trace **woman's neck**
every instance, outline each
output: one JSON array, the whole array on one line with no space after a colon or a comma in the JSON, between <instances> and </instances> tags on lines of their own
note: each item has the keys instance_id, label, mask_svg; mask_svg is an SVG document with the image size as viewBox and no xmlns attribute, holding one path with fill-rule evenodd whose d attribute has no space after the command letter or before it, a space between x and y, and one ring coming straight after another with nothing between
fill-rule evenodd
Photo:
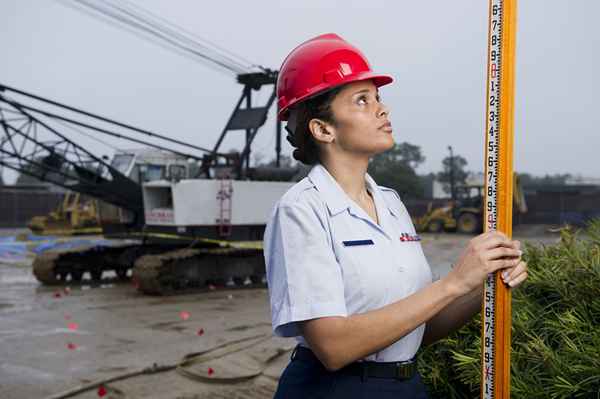
<instances>
[{"instance_id":1,"label":"woman's neck","mask_svg":"<svg viewBox=\"0 0 600 399\"><path fill-rule=\"evenodd\" d=\"M369 196L366 187L365 175L367 171L369 160L368 158L359 159L337 156L334 158L328 158L321 160L321 164L324 166L350 198L359 204L369 200Z\"/></svg>"}]
</instances>

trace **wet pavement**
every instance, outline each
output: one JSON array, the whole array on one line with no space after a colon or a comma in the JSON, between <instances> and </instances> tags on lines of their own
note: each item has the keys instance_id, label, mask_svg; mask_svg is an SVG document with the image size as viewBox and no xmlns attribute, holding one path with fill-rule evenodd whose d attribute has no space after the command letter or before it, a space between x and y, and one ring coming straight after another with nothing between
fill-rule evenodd
<instances>
[{"instance_id":1,"label":"wet pavement","mask_svg":"<svg viewBox=\"0 0 600 399\"><path fill-rule=\"evenodd\" d=\"M171 365L178 363L186 354L202 351L234 340L259 334L271 334L267 289L216 290L198 294L164 297L149 297L137 293L130 283L110 283L96 286L84 285L44 287L37 282L31 272L31 258L18 261L0 259L0 399L43 398L89 382L158 364ZM218 384L195 381L173 372L137 377L109 384L106 397L121 398L193 398L216 397L259 398L272 397L278 376L288 359L286 354L277 358L260 377L240 382L225 382ZM436 277L444 276L472 237L454 234L423 235L422 240L424 251ZM515 238L536 243L553 243L559 235L548 233L542 225L515 230ZM92 390L76 398L97 398L99 392ZM12 231L0 231L0 236L16 233ZM286 340L290 348L293 340ZM221 370L213 370L216 377Z\"/></svg>"}]
</instances>

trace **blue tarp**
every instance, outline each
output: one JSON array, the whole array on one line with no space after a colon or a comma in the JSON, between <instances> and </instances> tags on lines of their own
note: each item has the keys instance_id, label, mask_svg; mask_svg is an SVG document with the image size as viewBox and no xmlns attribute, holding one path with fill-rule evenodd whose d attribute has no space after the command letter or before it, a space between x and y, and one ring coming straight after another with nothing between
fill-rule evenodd
<instances>
[{"instance_id":1,"label":"blue tarp","mask_svg":"<svg viewBox=\"0 0 600 399\"><path fill-rule=\"evenodd\" d=\"M101 239L75 239L75 240L59 242L55 241L51 241L39 244L31 250L35 253L39 254L48 250L60 250L76 248L86 246L84 247L93 246L101 247L104 246L111 246L111 242L109 240Z\"/></svg>"},{"instance_id":2,"label":"blue tarp","mask_svg":"<svg viewBox=\"0 0 600 399\"><path fill-rule=\"evenodd\" d=\"M83 247L101 247L114 245L113 241L99 238L89 239L82 238L65 240L64 238L60 239L55 236L37 236L29 234L21 241L17 239L17 236L12 236L0 237L0 261L4 260L13 261L25 260L30 255L42 253L49 250L59 250Z\"/></svg>"},{"instance_id":3,"label":"blue tarp","mask_svg":"<svg viewBox=\"0 0 600 399\"><path fill-rule=\"evenodd\" d=\"M24 241L43 241L52 240L56 240L60 237L54 236L43 236L31 234L28 234L24 239Z\"/></svg>"},{"instance_id":4,"label":"blue tarp","mask_svg":"<svg viewBox=\"0 0 600 399\"><path fill-rule=\"evenodd\" d=\"M14 240L0 240L0 260L9 260L13 261L18 260L22 260L26 259L28 251L26 243L21 242L17 242Z\"/></svg>"}]
</instances>

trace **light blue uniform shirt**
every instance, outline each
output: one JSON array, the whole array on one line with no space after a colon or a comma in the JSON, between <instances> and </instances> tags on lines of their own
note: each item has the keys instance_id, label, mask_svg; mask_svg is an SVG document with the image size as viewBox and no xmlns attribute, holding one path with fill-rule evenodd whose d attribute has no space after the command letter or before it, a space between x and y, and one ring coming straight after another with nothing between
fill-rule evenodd
<instances>
[{"instance_id":1,"label":"light blue uniform shirt","mask_svg":"<svg viewBox=\"0 0 600 399\"><path fill-rule=\"evenodd\" d=\"M273 328L276 336L295 337L302 346L309 346L300 334L297 321L330 316L347 316L375 310L413 294L432 282L432 275L409 215L396 190L377 185L369 175L365 176L367 188L374 199L379 225L345 193L323 165L317 164L311 170L308 176L290 188L275 205L264 234L264 250ZM425 325L423 324L386 348L363 359L384 362L408 360L415 355L421 343Z\"/></svg>"}]
</instances>

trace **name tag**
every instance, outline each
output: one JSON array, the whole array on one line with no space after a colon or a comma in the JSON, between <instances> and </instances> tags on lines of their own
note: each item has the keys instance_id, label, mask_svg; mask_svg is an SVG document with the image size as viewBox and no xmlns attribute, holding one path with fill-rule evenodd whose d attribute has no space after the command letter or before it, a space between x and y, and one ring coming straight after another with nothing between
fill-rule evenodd
<instances>
[{"instance_id":1,"label":"name tag","mask_svg":"<svg viewBox=\"0 0 600 399\"><path fill-rule=\"evenodd\" d=\"M374 243L372 240L368 239L364 240L357 240L343 241L344 246L355 246L370 245L374 245Z\"/></svg>"}]
</instances>

